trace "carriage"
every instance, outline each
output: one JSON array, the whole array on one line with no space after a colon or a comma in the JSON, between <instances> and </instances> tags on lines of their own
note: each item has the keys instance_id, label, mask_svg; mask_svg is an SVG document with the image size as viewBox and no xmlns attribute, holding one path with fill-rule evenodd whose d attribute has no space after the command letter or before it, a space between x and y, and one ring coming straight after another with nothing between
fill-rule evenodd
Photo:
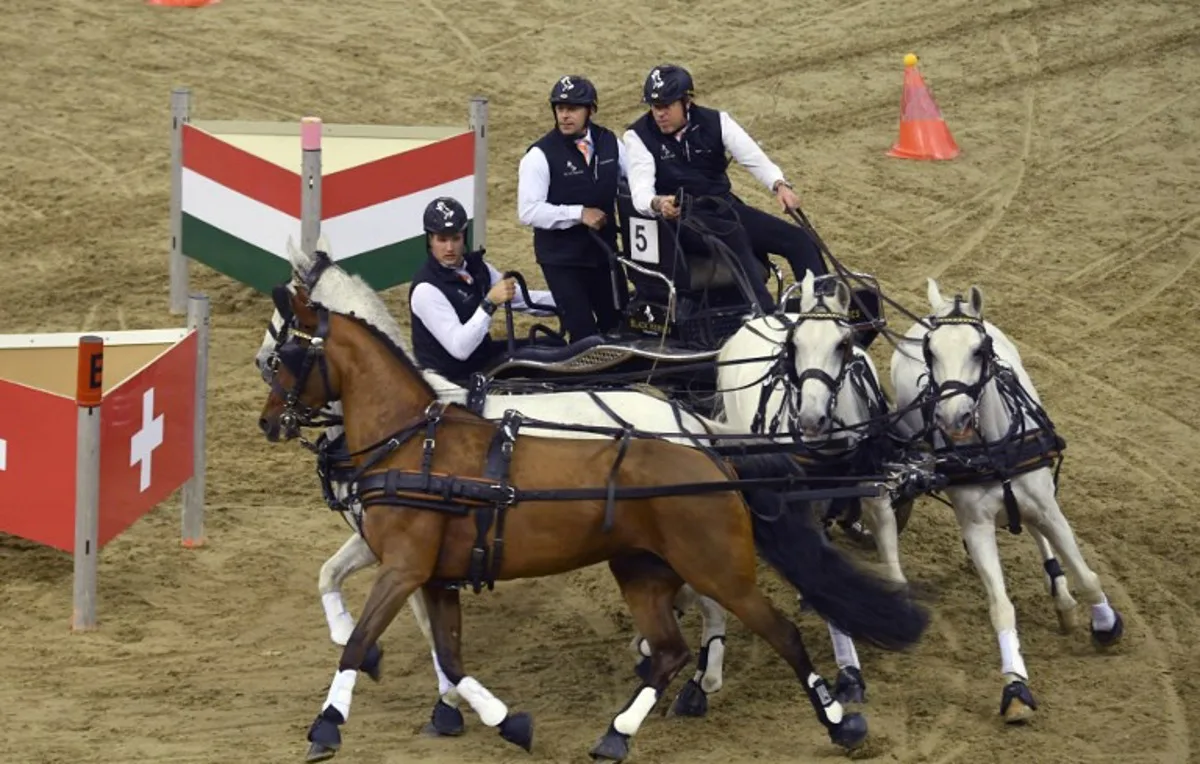
<instances>
[{"instance_id":1,"label":"carriage","mask_svg":"<svg viewBox=\"0 0 1200 764\"><path fill-rule=\"evenodd\" d=\"M627 278L634 288L627 302L614 282L613 297L624 318L616 331L567 343L561 333L539 323L532 326L525 346L516 348L511 306L505 306L510 351L471 381L472 399L478 400L488 392L595 388L635 385L657 390L704 416L713 416L718 395L716 358L723 343L739 329L747 316L756 312L750 287L730 251L709 231L699 230L707 251L686 251L678 244L678 226L694 225L686 213L696 205L708 205L721 215L720 200L699 197L679 199L685 215L677 222L640 217L633 208L628 185L622 179L617 198L620 250L610 253L612 278ZM855 272L855 306L850 313L857 323L859 345L868 346L885 322L875 277ZM800 298L784 287L784 276L778 264L768 259L769 277L774 278L777 303L787 312L797 312ZM840 276L833 274L817 278L818 291L831 290ZM511 271L527 303L531 302L522 274Z\"/></svg>"}]
</instances>

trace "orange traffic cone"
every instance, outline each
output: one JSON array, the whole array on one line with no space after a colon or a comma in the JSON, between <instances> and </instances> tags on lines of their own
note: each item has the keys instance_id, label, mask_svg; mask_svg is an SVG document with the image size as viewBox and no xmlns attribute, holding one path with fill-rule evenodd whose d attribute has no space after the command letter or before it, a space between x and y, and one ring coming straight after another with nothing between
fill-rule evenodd
<instances>
[{"instance_id":1,"label":"orange traffic cone","mask_svg":"<svg viewBox=\"0 0 1200 764\"><path fill-rule=\"evenodd\" d=\"M917 57L911 53L905 56L905 69L898 140L887 153L893 157L913 159L931 159L942 160L951 159L959 155L959 150L934 100L917 67Z\"/></svg>"},{"instance_id":2,"label":"orange traffic cone","mask_svg":"<svg viewBox=\"0 0 1200 764\"><path fill-rule=\"evenodd\" d=\"M147 0L147 4L156 6L171 7L198 8L216 4L221 0Z\"/></svg>"}]
</instances>

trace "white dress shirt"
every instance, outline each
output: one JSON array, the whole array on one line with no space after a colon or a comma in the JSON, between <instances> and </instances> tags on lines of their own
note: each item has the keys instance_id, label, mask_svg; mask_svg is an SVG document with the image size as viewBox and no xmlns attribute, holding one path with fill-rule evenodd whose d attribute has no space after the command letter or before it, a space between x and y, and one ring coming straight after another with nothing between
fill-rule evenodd
<instances>
[{"instance_id":1,"label":"white dress shirt","mask_svg":"<svg viewBox=\"0 0 1200 764\"><path fill-rule=\"evenodd\" d=\"M411 313L420 319L424 325L450 355L460 361L466 360L480 345L488 334L492 317L480 306L465 323L460 321L454 307L442 292L432 284L423 281L413 289L410 301ZM519 287L511 302L514 309L540 316L552 315L549 311L532 310L524 302ZM555 305L550 291L529 289L530 297L537 303L545 305ZM493 285L502 280L502 274L489 263L485 263ZM466 272L465 264L455 271L469 283L471 276Z\"/></svg>"},{"instance_id":2,"label":"white dress shirt","mask_svg":"<svg viewBox=\"0 0 1200 764\"><path fill-rule=\"evenodd\" d=\"M734 119L725 110L719 113L724 148L734 159L770 190L777 181L784 179L784 175L780 168L770 160L762 149ZM627 169L632 205L639 214L649 217L657 216L649 205L655 196L656 168L654 157L634 130L630 129L624 133L623 140L627 156ZM688 128L686 127L675 135L676 140L682 140Z\"/></svg>"},{"instance_id":3,"label":"white dress shirt","mask_svg":"<svg viewBox=\"0 0 1200 764\"><path fill-rule=\"evenodd\" d=\"M550 172L546 156L540 147L534 146L524 155L519 164L518 183L518 216L521 224L542 229L565 229L581 223L584 206L576 204L566 205L554 205L546 201L550 184ZM618 139L620 177L627 177L627 163L625 145ZM595 150L590 129L583 136L589 147L589 156L594 156Z\"/></svg>"}]
</instances>

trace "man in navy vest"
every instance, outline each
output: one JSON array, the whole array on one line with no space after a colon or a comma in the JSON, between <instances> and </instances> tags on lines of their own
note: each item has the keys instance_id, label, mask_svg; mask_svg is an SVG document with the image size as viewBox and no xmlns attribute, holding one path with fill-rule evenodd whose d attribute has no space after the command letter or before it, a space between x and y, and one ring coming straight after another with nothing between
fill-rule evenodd
<instances>
[{"instance_id":1,"label":"man in navy vest","mask_svg":"<svg viewBox=\"0 0 1200 764\"><path fill-rule=\"evenodd\" d=\"M530 309L516 289L514 278L503 279L501 273L483 259L483 249L465 254L465 231L469 223L466 211L458 201L449 197L440 197L430 202L423 213L428 258L412 279L409 293L413 349L419 366L432 370L459 384L466 384L473 373L483 370L505 351L505 344L490 338L489 327L497 307L510 300L514 309L546 316L549 312ZM536 304L553 306L553 296L542 290L530 290L530 296Z\"/></svg>"},{"instance_id":2,"label":"man in navy vest","mask_svg":"<svg viewBox=\"0 0 1200 764\"><path fill-rule=\"evenodd\" d=\"M693 80L685 68L667 64L655 67L644 82L643 99L651 108L624 133L632 205L639 214L674 220L680 216L674 198L679 189L691 196L719 197L730 203L740 220L741 228L719 237L736 253L765 311L773 309L775 303L764 285L767 253L781 254L788 260L798 281L807 269L820 276L827 272L817 247L802 229L780 218L747 206L733 194L727 171L726 151L774 194L784 209L799 207L799 199L778 166L771 161L755 141L726 112L695 105ZM688 251L703 250L704 245L690 229L683 227L680 244ZM720 232L720 222L711 227Z\"/></svg>"},{"instance_id":3,"label":"man in navy vest","mask_svg":"<svg viewBox=\"0 0 1200 764\"><path fill-rule=\"evenodd\" d=\"M518 194L518 216L521 223L533 227L534 254L562 314L563 328L573 341L617 328L629 292L624 273L611 265L609 249L596 240L597 235L614 252L617 245L617 229L614 217L618 183L624 169L624 149L614 133L592 121L598 105L597 91L590 81L578 75L565 75L554 84L549 99L556 126L528 148L519 165Z\"/></svg>"}]
</instances>

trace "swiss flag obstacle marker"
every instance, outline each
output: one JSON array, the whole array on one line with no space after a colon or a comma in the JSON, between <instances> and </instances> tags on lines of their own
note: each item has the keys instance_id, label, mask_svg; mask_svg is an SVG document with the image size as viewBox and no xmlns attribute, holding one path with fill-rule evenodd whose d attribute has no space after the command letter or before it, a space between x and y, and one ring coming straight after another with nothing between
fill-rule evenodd
<instances>
[{"instance_id":1,"label":"swiss flag obstacle marker","mask_svg":"<svg viewBox=\"0 0 1200 764\"><path fill-rule=\"evenodd\" d=\"M205 295L189 297L188 328L82 334L0 335L0 400L5 400L7 414L0 423L0 531L75 554L72 630L88 630L96 626L98 552L109 542L180 487L184 490L180 533L184 547L203 545L204 481L206 462L204 458L209 304ZM75 356L75 380L70 377L71 356Z\"/></svg>"}]
</instances>

